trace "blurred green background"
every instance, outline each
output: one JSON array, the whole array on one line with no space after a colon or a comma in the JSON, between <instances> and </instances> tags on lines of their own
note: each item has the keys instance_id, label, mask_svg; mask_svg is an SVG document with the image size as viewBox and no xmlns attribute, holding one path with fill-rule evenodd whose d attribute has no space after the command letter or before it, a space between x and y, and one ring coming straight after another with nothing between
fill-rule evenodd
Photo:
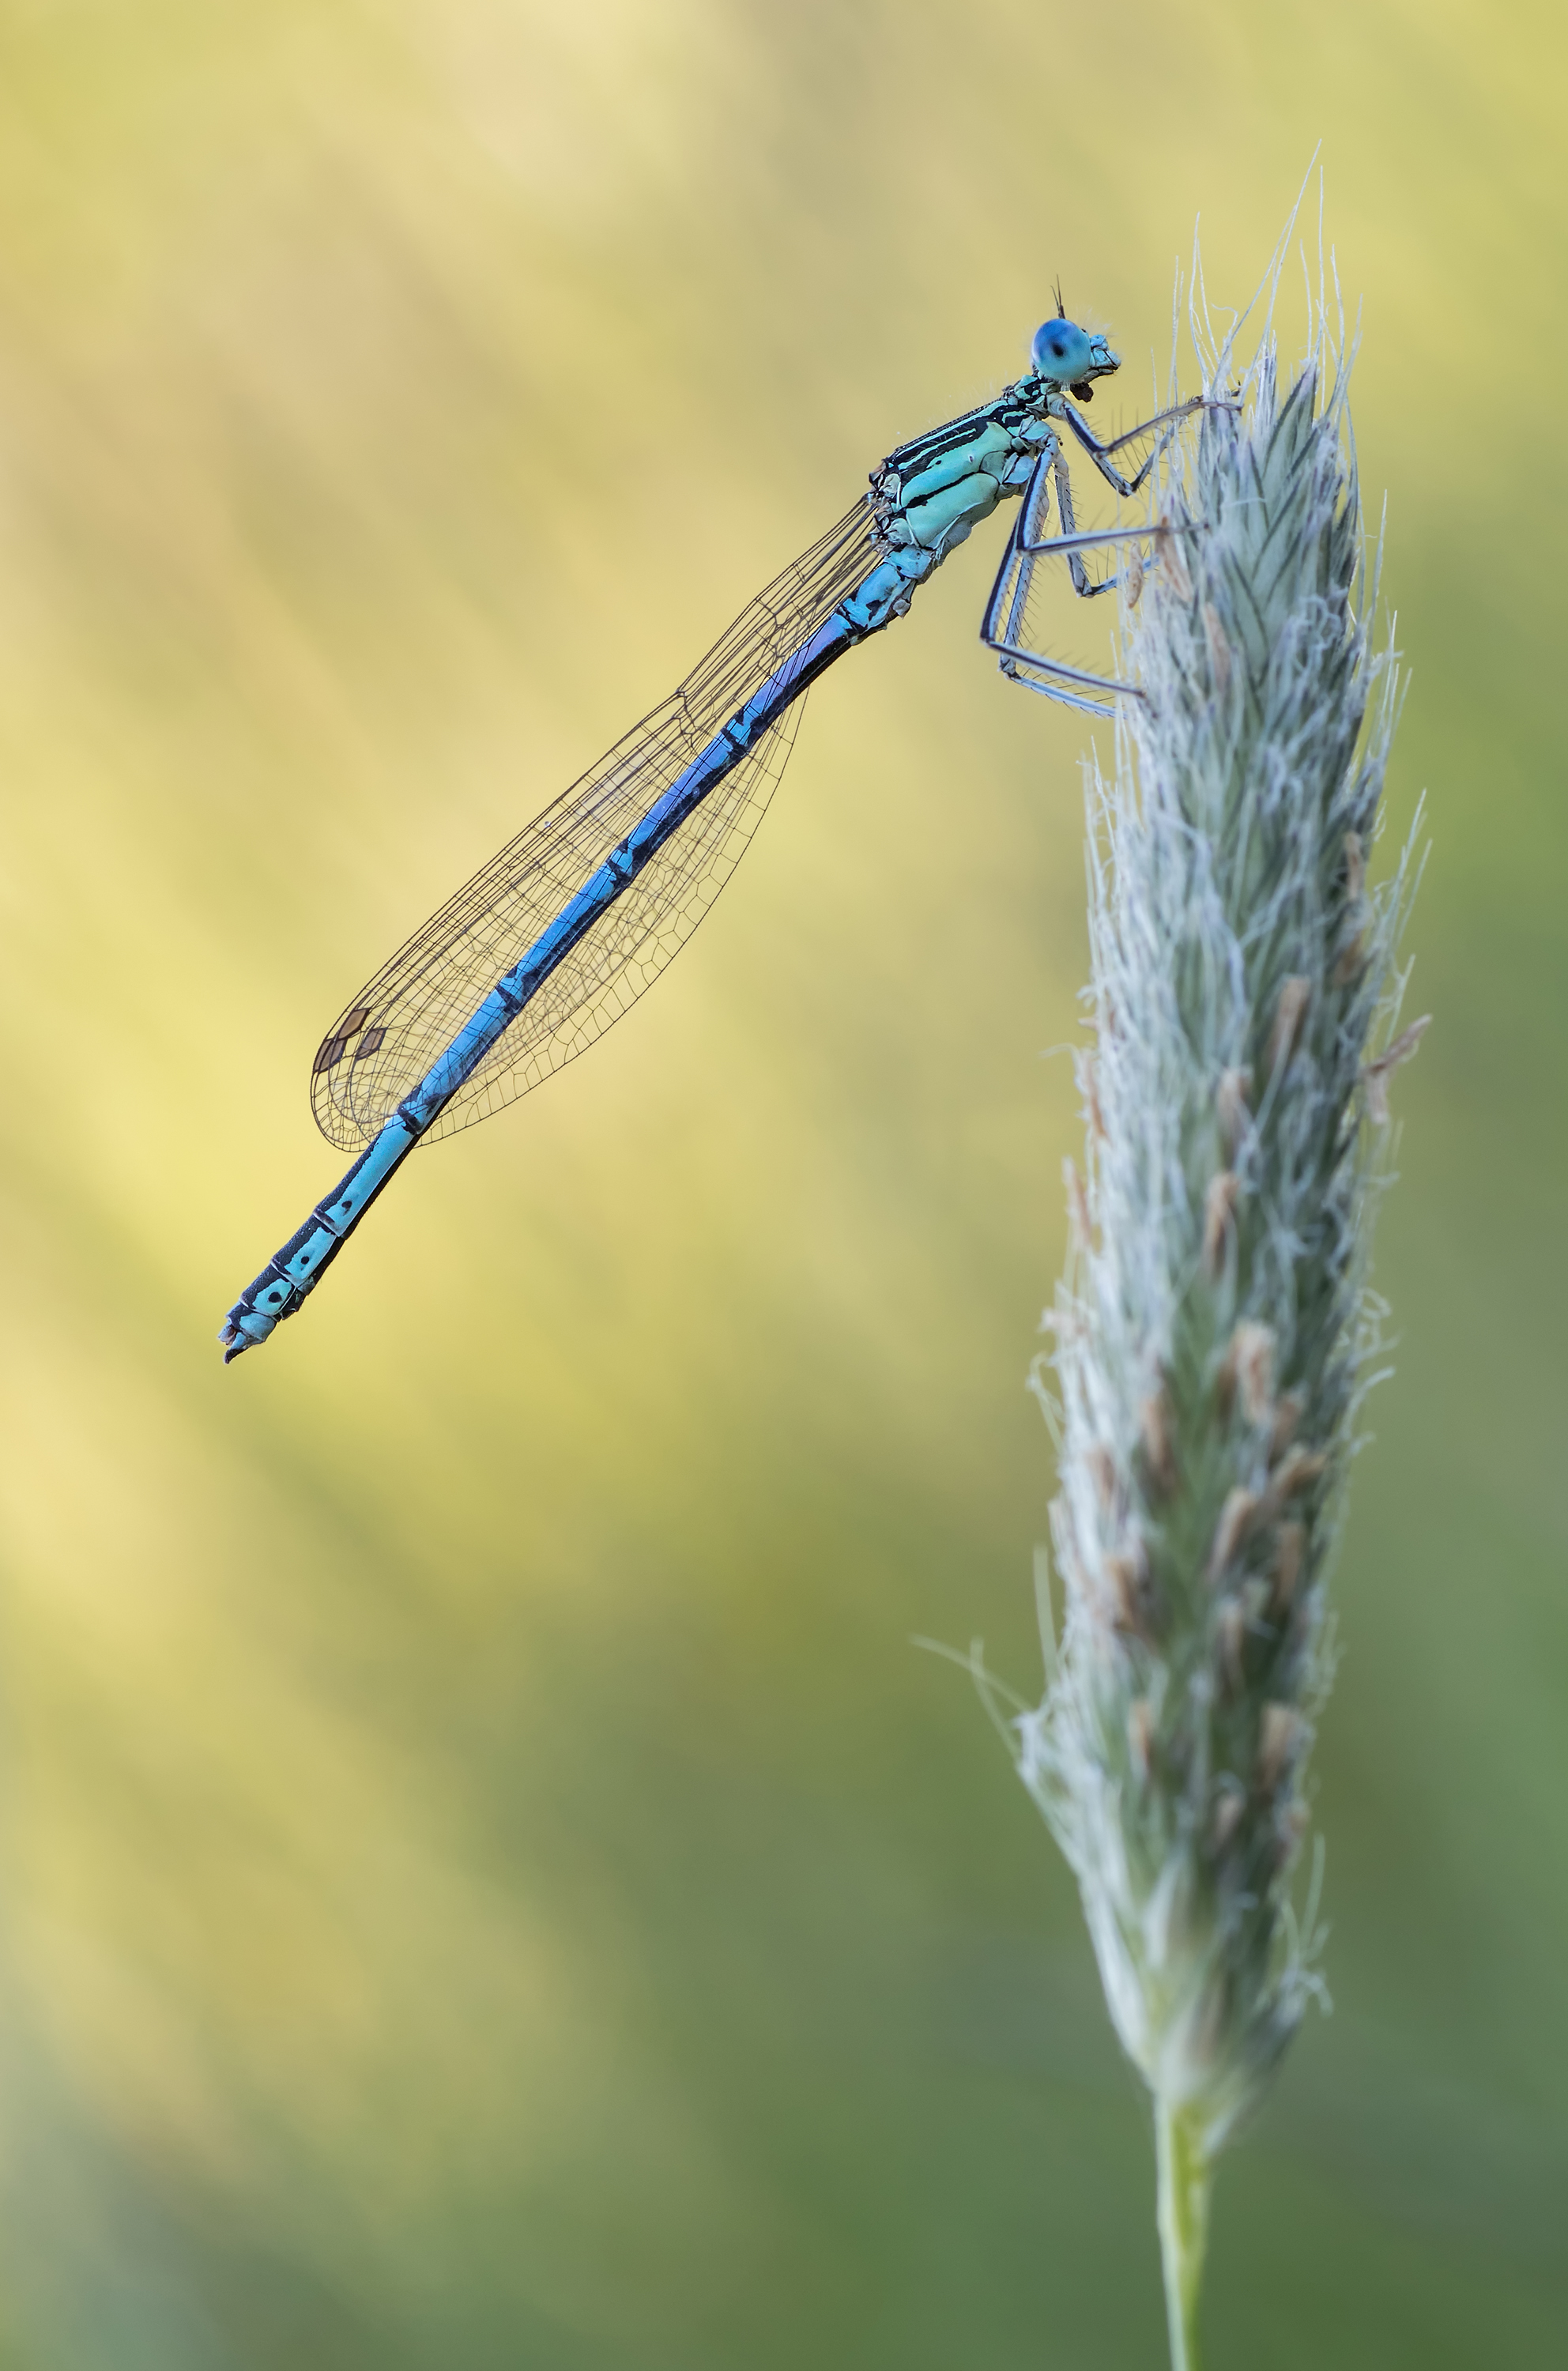
<instances>
[{"instance_id":1,"label":"blurred green background","mask_svg":"<svg viewBox=\"0 0 1568 2371\"><path fill-rule=\"evenodd\" d=\"M1538 2365L1559 2358L1568 2302L1562 11L1475 0L1026 7L1013 0L6 0L0 8L0 732L4 734L4 1917L0 2358L10 2371L531 2365L553 2371L1159 2365L1163 2343L1143 2104L1107 2030L1070 1884L960 1674L911 1649L911 1633L986 1645L1026 1688L1051 1461L1021 1380L1062 1251L1060 1163L1078 1135L1066 1063L1083 970L1079 719L1008 692L974 639L997 530L813 697L784 789L741 873L691 950L588 1059L409 1171L298 1324L225 1373L222 1311L341 1163L312 1131L307 1059L326 1021L389 948L671 684L890 446L1020 368L1059 274L1133 364L1125 418L1168 349L1172 265L1202 209L1211 289L1250 294L1315 144L1348 294L1364 299L1363 474L1389 497L1389 586L1414 677L1391 789L1397 827L1427 785L1434 854L1412 938L1421 1061L1401 1075L1404 1177L1385 1212L1378 1275L1401 1334L1339 1578L1346 1660L1320 1752L1335 1999L1220 2181L1207 2319L1214 2367Z\"/></svg>"}]
</instances>

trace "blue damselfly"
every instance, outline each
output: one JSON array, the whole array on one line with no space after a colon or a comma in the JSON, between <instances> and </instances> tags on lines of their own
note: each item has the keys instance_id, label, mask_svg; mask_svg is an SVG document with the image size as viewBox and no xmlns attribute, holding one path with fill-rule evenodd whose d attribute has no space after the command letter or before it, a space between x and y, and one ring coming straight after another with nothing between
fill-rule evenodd
<instances>
[{"instance_id":1,"label":"blue damselfly","mask_svg":"<svg viewBox=\"0 0 1568 2371\"><path fill-rule=\"evenodd\" d=\"M1065 568L1078 595L1091 598L1117 580L1091 575L1084 552L1154 535L1148 524L1078 530L1061 436L1066 429L1118 496L1130 497L1144 484L1165 436L1201 398L1101 443L1081 415L1095 383L1121 366L1106 340L1070 322L1059 306L1033 338L1031 370L997 398L895 450L871 474L870 489L836 526L757 596L680 687L444 905L357 994L329 1030L315 1058L311 1086L316 1120L331 1143L356 1155L351 1169L234 1304L220 1333L227 1362L260 1342L298 1308L401 1163L418 1144L490 1116L581 1052L629 1007L690 934L743 853L790 754L802 695L836 659L907 612L917 587L1004 498L1023 497L981 625L1010 679L1090 714L1111 714L1110 698L1136 688L1034 650L1025 638L1037 569ZM1046 535L1051 482L1055 482L1058 533Z\"/></svg>"}]
</instances>

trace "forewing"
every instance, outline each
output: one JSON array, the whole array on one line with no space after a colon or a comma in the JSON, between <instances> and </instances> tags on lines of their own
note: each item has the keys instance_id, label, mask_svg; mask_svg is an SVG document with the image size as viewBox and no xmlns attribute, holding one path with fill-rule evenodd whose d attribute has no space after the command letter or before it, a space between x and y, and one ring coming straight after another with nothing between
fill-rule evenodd
<instances>
[{"instance_id":1,"label":"forewing","mask_svg":"<svg viewBox=\"0 0 1568 2371\"><path fill-rule=\"evenodd\" d=\"M509 972L617 844L792 651L816 629L878 561L875 518L868 497L757 597L673 695L455 894L356 996L322 1041L310 1083L317 1125L333 1143L351 1151L368 1141L422 1078L496 982ZM581 1052L633 1002L688 937L747 846L790 752L801 704L798 700L713 790L549 976L428 1133L444 1136L503 1106Z\"/></svg>"},{"instance_id":2,"label":"forewing","mask_svg":"<svg viewBox=\"0 0 1568 2371\"><path fill-rule=\"evenodd\" d=\"M448 1135L502 1108L582 1051L629 1008L690 935L744 853L787 759L801 702L798 700L718 786L570 951L426 1133L431 1139ZM432 1064L481 998L555 916L626 827L614 828L597 856L572 871L571 844L558 839L521 881L513 881L436 950L425 969L385 990L373 981L361 995L368 1017L360 1044L382 1029L386 1036L361 1054L350 1040L330 1102L320 1095L321 1075L316 1079L317 1121L345 1149L369 1140ZM636 774L639 815L682 769L683 764L644 746Z\"/></svg>"}]
</instances>

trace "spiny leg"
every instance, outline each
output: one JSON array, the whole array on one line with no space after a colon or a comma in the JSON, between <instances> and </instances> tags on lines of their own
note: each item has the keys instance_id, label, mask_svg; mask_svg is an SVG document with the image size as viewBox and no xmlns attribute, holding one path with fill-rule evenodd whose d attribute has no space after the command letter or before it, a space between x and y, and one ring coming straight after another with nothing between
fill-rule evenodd
<instances>
[{"instance_id":1,"label":"spiny leg","mask_svg":"<svg viewBox=\"0 0 1568 2371\"><path fill-rule=\"evenodd\" d=\"M1066 554L1075 594L1081 598L1092 598L1113 588L1119 580L1115 573L1100 582L1090 577L1074 540L1078 533L1071 487L1065 457L1059 450L1055 459L1055 474L1062 536L1053 541L1026 543L1020 548L1034 553L1055 549L1058 555Z\"/></svg>"},{"instance_id":2,"label":"spiny leg","mask_svg":"<svg viewBox=\"0 0 1568 2371\"><path fill-rule=\"evenodd\" d=\"M1016 643L1024 620L1032 575L1029 566L1020 565L1008 605L1005 623L998 619L999 596L1016 561L1040 538L1040 530L1048 519L1052 462L1059 460L1059 448L1054 436L1033 465L982 624L982 638L996 647Z\"/></svg>"},{"instance_id":3,"label":"spiny leg","mask_svg":"<svg viewBox=\"0 0 1568 2371\"><path fill-rule=\"evenodd\" d=\"M982 641L997 654L1001 670L1009 679L1074 707L1104 717L1115 713L1112 705L1083 696L1093 691L1143 698L1139 687L1121 679L1105 677L1051 657L982 629ZM1020 666L1040 671L1055 679L1051 684L1038 682L1020 672Z\"/></svg>"},{"instance_id":4,"label":"spiny leg","mask_svg":"<svg viewBox=\"0 0 1568 2371\"><path fill-rule=\"evenodd\" d=\"M1063 501L1065 475L1059 455L1047 449L1036 462L1001 560L983 619L980 639L998 655L1000 668L1009 679L1085 712L1103 716L1113 714L1113 707L1084 696L1089 690L1143 697L1138 686L1072 666L1027 647L1020 640L1034 561L1044 557L1066 559L1070 568L1080 566L1076 556L1088 549L1149 541L1174 560L1173 537L1198 530L1149 523L1066 533L1049 538L1029 532L1045 518L1048 501L1046 475L1054 464L1065 525L1071 518L1070 492ZM1096 584L1085 573L1074 588L1087 598L1111 587L1116 577ZM1020 672L1020 665L1039 670L1060 680L1047 685Z\"/></svg>"},{"instance_id":5,"label":"spiny leg","mask_svg":"<svg viewBox=\"0 0 1568 2371\"><path fill-rule=\"evenodd\" d=\"M1059 683L1042 680L1020 672L1018 664L1005 655L999 662L1000 669L1009 681L1081 713L1102 719L1112 717L1115 711L1108 703L1083 697Z\"/></svg>"},{"instance_id":6,"label":"spiny leg","mask_svg":"<svg viewBox=\"0 0 1568 2371\"><path fill-rule=\"evenodd\" d=\"M1066 558L1073 568L1078 552L1102 546L1152 541L1178 585L1182 581L1176 537L1198 532L1197 528L1147 524L1078 532L1017 546L1016 554L1024 569L1040 558ZM1099 688L1143 698L1140 688L1117 679L1098 677L1072 668L1010 642L1005 642L983 628L982 638L1004 655L1003 671L1020 680L1006 662L1009 656ZM1110 589L1121 579L1120 572L1099 584L1085 577L1088 597ZM1142 564L1129 596L1134 606L1141 590ZM1005 573L1016 553L1012 548L1002 563ZM1020 596L1014 595L1014 607L1020 607Z\"/></svg>"},{"instance_id":7,"label":"spiny leg","mask_svg":"<svg viewBox=\"0 0 1568 2371\"><path fill-rule=\"evenodd\" d=\"M1101 443L1073 406L1063 401L1062 414L1106 481L1122 496L1128 497L1139 491L1170 438L1160 437L1131 480L1122 475L1111 457L1130 444L1160 429L1172 428L1197 410L1231 408L1214 404L1212 398L1195 397L1154 416L1119 436Z\"/></svg>"},{"instance_id":8,"label":"spiny leg","mask_svg":"<svg viewBox=\"0 0 1568 2371\"><path fill-rule=\"evenodd\" d=\"M1002 672L1011 680L1083 712L1102 716L1113 714L1112 706L1085 695L1093 692L1136 692L1136 687L1076 667L1028 649L1017 638L1022 625L1034 550L1057 550L1069 542L1074 549L1110 539L1124 539L1137 531L1130 529L1042 541L1027 538L1027 530L1043 521L1048 497L1046 476L1057 456L1048 447L1034 465L983 617L980 639L997 654ZM1020 671L1023 665L1053 677L1044 683Z\"/></svg>"}]
</instances>

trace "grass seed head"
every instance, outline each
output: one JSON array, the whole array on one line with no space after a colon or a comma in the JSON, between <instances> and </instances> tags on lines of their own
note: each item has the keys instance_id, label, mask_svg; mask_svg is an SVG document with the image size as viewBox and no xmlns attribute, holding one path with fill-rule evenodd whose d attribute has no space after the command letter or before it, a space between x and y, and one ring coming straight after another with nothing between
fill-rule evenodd
<instances>
[{"instance_id":1,"label":"grass seed head","mask_svg":"<svg viewBox=\"0 0 1568 2371\"><path fill-rule=\"evenodd\" d=\"M1367 1263L1389 1076L1414 1050L1424 1023L1397 1036L1397 942L1413 876L1407 856L1378 884L1368 877L1397 699L1392 653L1374 644L1375 577L1363 538L1343 360L1320 315L1301 367L1285 376L1267 333L1247 366L1197 327L1206 386L1227 398L1168 450L1152 490L1153 560L1147 583L1123 584L1123 661L1143 693L1119 714L1113 772L1089 767L1092 1068L1080 1067L1088 1121L1083 1168L1071 1174L1075 1249L1055 1303L1053 1354L1061 1438L1053 1539L1070 1584L1060 1651L1045 1700L1016 1724L1020 1767L1077 1874L1113 2019L1130 2058L1206 2162L1255 2101L1320 1984L1311 1924L1293 1912L1290 1888L1308 1825L1307 1765L1332 1659L1325 1597L1370 1339Z\"/></svg>"}]
</instances>

